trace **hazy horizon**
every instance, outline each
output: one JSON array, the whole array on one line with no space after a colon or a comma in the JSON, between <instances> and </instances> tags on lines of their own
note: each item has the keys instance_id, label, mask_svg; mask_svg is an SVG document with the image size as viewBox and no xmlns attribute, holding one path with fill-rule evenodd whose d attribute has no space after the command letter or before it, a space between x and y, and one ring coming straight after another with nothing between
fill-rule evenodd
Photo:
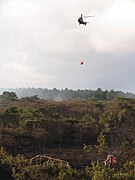
<instances>
[{"instance_id":1,"label":"hazy horizon","mask_svg":"<svg viewBox=\"0 0 135 180\"><path fill-rule=\"evenodd\" d=\"M77 88L75 89L66 87L64 88L60 88L52 87L54 88L40 87L11 87L13 88L7 87L0 87L0 93L3 94L1 93L5 91L3 90L8 90L12 91L10 90L24 89L34 89L39 90L37 89L41 89L45 90L43 89L51 90L55 89L60 90L58 91L65 90L66 89L75 91L80 90L89 90L96 91L97 89L101 89L102 91L106 91L107 90L108 92L112 90L114 90L116 93L116 91L120 91L124 93L130 93L135 94L134 92L128 91L122 91L121 89L103 89L99 87L98 87L94 89L83 88L85 89L81 88L83 89Z\"/></svg>"}]
</instances>

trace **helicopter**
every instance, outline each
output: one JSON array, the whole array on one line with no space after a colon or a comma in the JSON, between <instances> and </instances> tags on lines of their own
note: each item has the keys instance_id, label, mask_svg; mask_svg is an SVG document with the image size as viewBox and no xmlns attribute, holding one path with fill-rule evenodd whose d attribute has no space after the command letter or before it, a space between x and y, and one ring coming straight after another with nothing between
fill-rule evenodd
<instances>
[{"instance_id":1,"label":"helicopter","mask_svg":"<svg viewBox=\"0 0 135 180\"><path fill-rule=\"evenodd\" d=\"M93 17L95 16L83 16L83 15L82 13L78 20L80 26L80 24L86 25L88 23L90 22L86 22L82 19L84 18Z\"/></svg>"}]
</instances>

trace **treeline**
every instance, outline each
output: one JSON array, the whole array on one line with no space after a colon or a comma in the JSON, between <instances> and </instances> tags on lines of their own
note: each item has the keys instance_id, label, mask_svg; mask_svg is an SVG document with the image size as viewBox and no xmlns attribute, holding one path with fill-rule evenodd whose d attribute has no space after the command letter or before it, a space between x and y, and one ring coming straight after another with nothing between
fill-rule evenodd
<instances>
[{"instance_id":1,"label":"treeline","mask_svg":"<svg viewBox=\"0 0 135 180\"><path fill-rule=\"evenodd\" d=\"M106 90L105 91L100 88L99 88L96 90L89 90L87 89L83 90L79 89L77 90L67 89L69 88L62 89L60 90L55 88L51 89L44 88L46 89L40 88L19 88L15 89L0 89L0 92L7 91L14 92L16 93L18 97L26 97L35 96L35 95L39 98L44 99L48 99L58 101L70 99L80 98L87 99L92 99L94 98L102 100L112 100L116 98L117 97L134 98L135 98L135 95L131 93L125 93L121 91L117 91L111 90L110 91Z\"/></svg>"}]
</instances>

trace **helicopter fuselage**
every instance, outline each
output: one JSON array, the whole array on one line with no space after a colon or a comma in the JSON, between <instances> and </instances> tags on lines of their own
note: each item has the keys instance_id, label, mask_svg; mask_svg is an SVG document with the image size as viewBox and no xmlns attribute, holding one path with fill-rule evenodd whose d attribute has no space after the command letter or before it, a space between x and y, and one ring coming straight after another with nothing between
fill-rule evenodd
<instances>
[{"instance_id":1,"label":"helicopter fuselage","mask_svg":"<svg viewBox=\"0 0 135 180\"><path fill-rule=\"evenodd\" d=\"M84 22L83 18L81 16L78 20L80 26L80 24L86 25L87 23L88 22Z\"/></svg>"}]
</instances>

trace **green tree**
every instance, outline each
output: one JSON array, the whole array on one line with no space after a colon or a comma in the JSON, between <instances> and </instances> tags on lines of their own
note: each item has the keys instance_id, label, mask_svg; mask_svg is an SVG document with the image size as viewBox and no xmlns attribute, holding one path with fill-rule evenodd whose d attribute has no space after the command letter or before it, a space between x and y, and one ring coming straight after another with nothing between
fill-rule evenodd
<instances>
[{"instance_id":1,"label":"green tree","mask_svg":"<svg viewBox=\"0 0 135 180\"><path fill-rule=\"evenodd\" d=\"M98 143L99 144L95 146L97 150L99 155L103 155L106 154L107 149L107 145L105 137L105 135L101 132L97 139Z\"/></svg>"},{"instance_id":2,"label":"green tree","mask_svg":"<svg viewBox=\"0 0 135 180\"><path fill-rule=\"evenodd\" d=\"M103 165L104 164L99 163L99 161L95 162L92 162L92 167L90 168L92 176L92 180L106 180L104 179L108 180L112 180L114 178L112 178L114 173L114 169L112 169Z\"/></svg>"},{"instance_id":3,"label":"green tree","mask_svg":"<svg viewBox=\"0 0 135 180\"><path fill-rule=\"evenodd\" d=\"M3 100L6 102L14 100L17 100L18 98L15 92L12 92L4 91L2 95Z\"/></svg>"},{"instance_id":4,"label":"green tree","mask_svg":"<svg viewBox=\"0 0 135 180\"><path fill-rule=\"evenodd\" d=\"M1 117L2 117L2 119L4 126L13 127L17 127L19 124L19 117L20 119L19 111L18 107L14 106L9 106L5 108L5 112L3 113Z\"/></svg>"}]
</instances>

